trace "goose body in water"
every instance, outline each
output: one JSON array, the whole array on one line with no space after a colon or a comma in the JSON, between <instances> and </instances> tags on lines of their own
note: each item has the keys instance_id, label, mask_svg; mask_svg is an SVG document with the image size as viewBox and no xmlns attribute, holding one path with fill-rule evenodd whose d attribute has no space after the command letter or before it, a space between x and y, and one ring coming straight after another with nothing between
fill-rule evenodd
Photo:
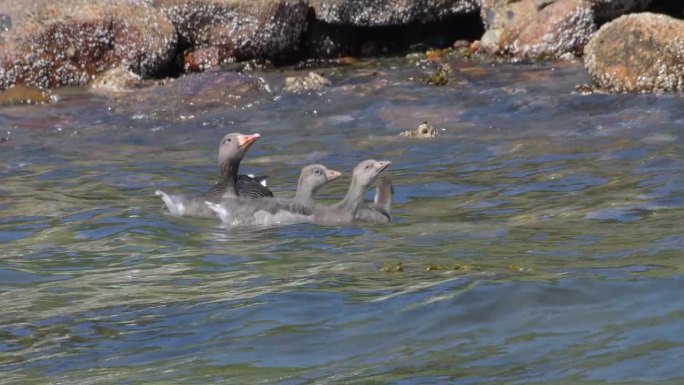
<instances>
[{"instance_id":1,"label":"goose body in water","mask_svg":"<svg viewBox=\"0 0 684 385\"><path fill-rule=\"evenodd\" d=\"M240 197L226 198L219 203L207 201L205 203L208 208L216 212L223 223L229 226L290 224L295 223L313 223L329 225L353 223L364 204L364 194L375 181L380 173L391 165L390 161L364 160L355 167L349 189L343 200L331 206L314 205L304 204L295 200L277 199L278 198L268 199L248 200ZM383 198L379 198L383 204ZM305 182L309 179L303 178Z\"/></svg>"},{"instance_id":2,"label":"goose body in water","mask_svg":"<svg viewBox=\"0 0 684 385\"><path fill-rule=\"evenodd\" d=\"M238 175L239 166L240 162L253 143L261 136L257 133L248 135L237 133L224 135L219 146L218 164L221 171L222 180L202 196L193 196L185 194L170 194L156 189L155 194L161 197L167 208L172 214L182 216L194 216L212 218L217 215L204 204L206 200L217 202L224 198L241 196L252 197L273 197L272 192L260 183L259 179L245 175Z\"/></svg>"},{"instance_id":3,"label":"goose body in water","mask_svg":"<svg viewBox=\"0 0 684 385\"><path fill-rule=\"evenodd\" d=\"M225 225L231 226L264 225L271 225L293 223L310 222L314 211L314 198L317 192L330 182L338 178L342 173L327 168L322 165L315 164L304 167L301 172L295 197L291 199L276 198L250 199L239 197L228 197L219 202L208 201L204 202L207 208L215 213Z\"/></svg>"},{"instance_id":4,"label":"goose body in water","mask_svg":"<svg viewBox=\"0 0 684 385\"><path fill-rule=\"evenodd\" d=\"M266 187L265 178L242 174L238 175L239 165L246 152L251 146L260 136L258 133L247 135L236 133L224 135L219 146L218 161L221 176L221 180L208 191L205 195L208 197L216 197L239 196L255 198L268 197L273 197L273 193Z\"/></svg>"},{"instance_id":5,"label":"goose body in water","mask_svg":"<svg viewBox=\"0 0 684 385\"><path fill-rule=\"evenodd\" d=\"M364 200L364 196L369 187L373 184L380 174L384 170L391 165L391 161L379 161L370 159L360 162L354 169L352 175L352 180L346 195L343 200L331 206L316 206L313 215L312 221L316 223L333 225L349 223L360 220L357 217L366 211ZM383 200L387 197L379 197L381 204L387 203Z\"/></svg>"},{"instance_id":6,"label":"goose body in water","mask_svg":"<svg viewBox=\"0 0 684 385\"><path fill-rule=\"evenodd\" d=\"M355 219L360 222L379 223L390 223L392 219L390 212L394 194L394 189L391 181L388 177L383 177L378 180L374 199L374 203L366 203L360 207L356 214Z\"/></svg>"}]
</instances>

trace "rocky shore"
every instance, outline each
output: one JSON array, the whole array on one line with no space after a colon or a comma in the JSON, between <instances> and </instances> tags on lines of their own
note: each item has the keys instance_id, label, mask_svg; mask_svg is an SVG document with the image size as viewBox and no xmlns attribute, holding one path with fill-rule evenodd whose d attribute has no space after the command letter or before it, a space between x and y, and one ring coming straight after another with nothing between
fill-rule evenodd
<instances>
[{"instance_id":1,"label":"rocky shore","mask_svg":"<svg viewBox=\"0 0 684 385\"><path fill-rule=\"evenodd\" d=\"M664 0L266 0L29 0L23 2L0 0L0 92L18 84L47 89L68 85L86 85L102 74L117 68L131 71L142 79L155 79L223 68L235 62L255 60L281 65L312 59L339 59L344 57L391 55L455 46L486 58L510 60L582 59L596 86L610 92L654 92L683 91L684 85L684 5Z\"/></svg>"}]
</instances>

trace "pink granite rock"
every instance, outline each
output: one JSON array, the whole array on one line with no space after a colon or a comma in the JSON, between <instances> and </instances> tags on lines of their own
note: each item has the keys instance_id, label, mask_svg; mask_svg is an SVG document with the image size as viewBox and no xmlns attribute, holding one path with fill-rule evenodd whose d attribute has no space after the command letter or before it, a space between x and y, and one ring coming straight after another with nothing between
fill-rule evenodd
<instances>
[{"instance_id":1,"label":"pink granite rock","mask_svg":"<svg viewBox=\"0 0 684 385\"><path fill-rule=\"evenodd\" d=\"M66 85L83 85L97 74L114 67L124 66L147 78L165 70L172 58L177 43L175 28L159 10L143 3L116 1L93 1L76 0L47 2L10 31L6 32L4 42L0 43L0 89L5 89L14 83L24 83L44 88Z\"/></svg>"},{"instance_id":2,"label":"pink granite rock","mask_svg":"<svg viewBox=\"0 0 684 385\"><path fill-rule=\"evenodd\" d=\"M622 16L602 26L586 46L584 52L584 64L593 79L601 88L616 92L647 92L684 91L684 21L660 14L640 13Z\"/></svg>"}]
</instances>

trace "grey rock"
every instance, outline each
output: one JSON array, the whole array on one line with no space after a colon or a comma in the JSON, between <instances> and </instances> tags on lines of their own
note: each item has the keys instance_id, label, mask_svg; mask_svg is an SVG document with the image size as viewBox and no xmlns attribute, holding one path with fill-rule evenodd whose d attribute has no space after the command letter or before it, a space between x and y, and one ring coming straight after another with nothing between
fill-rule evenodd
<instances>
[{"instance_id":1,"label":"grey rock","mask_svg":"<svg viewBox=\"0 0 684 385\"><path fill-rule=\"evenodd\" d=\"M479 0L375 0L371 1L361 0L310 0L310 5L315 10L316 19L327 23L360 26L377 26L400 25L416 22L426 23L443 19L447 17L475 12L479 9Z\"/></svg>"},{"instance_id":2,"label":"grey rock","mask_svg":"<svg viewBox=\"0 0 684 385\"><path fill-rule=\"evenodd\" d=\"M306 28L308 4L305 0L154 0L154 5L163 11L176 27L183 45L189 47L216 47L216 59L211 62L221 64L230 60L246 60L256 58L276 59L298 49L302 34Z\"/></svg>"}]
</instances>

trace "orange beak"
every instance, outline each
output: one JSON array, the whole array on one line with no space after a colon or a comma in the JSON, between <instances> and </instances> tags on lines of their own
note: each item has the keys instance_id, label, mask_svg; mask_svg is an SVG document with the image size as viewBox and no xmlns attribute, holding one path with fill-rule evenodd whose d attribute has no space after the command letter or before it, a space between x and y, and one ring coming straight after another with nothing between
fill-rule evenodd
<instances>
[{"instance_id":1,"label":"orange beak","mask_svg":"<svg viewBox=\"0 0 684 385\"><path fill-rule=\"evenodd\" d=\"M260 139L260 134L256 133L249 135L241 135L243 134L238 135L238 144L240 148L249 148L259 137Z\"/></svg>"}]
</instances>

